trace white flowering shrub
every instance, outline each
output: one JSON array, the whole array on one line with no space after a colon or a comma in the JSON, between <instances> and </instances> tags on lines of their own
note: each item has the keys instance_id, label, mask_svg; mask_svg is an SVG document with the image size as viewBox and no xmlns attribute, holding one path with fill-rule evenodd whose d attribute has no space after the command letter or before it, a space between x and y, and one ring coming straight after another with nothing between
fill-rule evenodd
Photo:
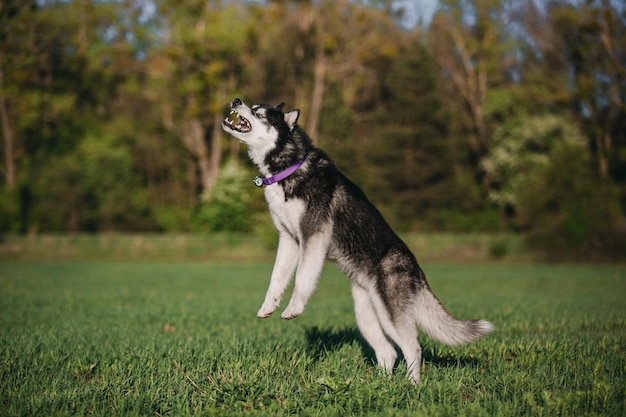
<instances>
[{"instance_id":1,"label":"white flowering shrub","mask_svg":"<svg viewBox=\"0 0 626 417\"><path fill-rule=\"evenodd\" d=\"M504 124L494 133L488 155L482 159L481 166L486 175L486 180L489 185L489 197L491 201L499 206L517 208L520 194L530 183L534 174L541 168L546 168L560 150L571 149L581 153L588 153L584 139L576 125L563 116L547 115L519 117L512 122Z\"/></svg>"}]
</instances>

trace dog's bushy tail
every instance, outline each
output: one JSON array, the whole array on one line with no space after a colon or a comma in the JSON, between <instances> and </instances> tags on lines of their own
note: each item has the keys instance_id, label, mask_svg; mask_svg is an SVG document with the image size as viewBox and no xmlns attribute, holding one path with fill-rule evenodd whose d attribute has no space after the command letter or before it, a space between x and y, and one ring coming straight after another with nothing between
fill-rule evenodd
<instances>
[{"instance_id":1,"label":"dog's bushy tail","mask_svg":"<svg viewBox=\"0 0 626 417\"><path fill-rule=\"evenodd\" d=\"M469 343L477 340L481 337L488 334L495 328L490 322L483 320L457 320L450 314L428 287L426 287L420 292L416 305L417 315L416 319L417 325L431 337L436 340L451 346L459 345Z\"/></svg>"}]
</instances>

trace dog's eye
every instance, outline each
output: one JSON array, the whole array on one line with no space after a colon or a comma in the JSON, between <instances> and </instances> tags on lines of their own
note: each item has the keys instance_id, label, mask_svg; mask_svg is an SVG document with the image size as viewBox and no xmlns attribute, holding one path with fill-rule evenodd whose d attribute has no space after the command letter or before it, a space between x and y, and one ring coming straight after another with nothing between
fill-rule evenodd
<instances>
[{"instance_id":1,"label":"dog's eye","mask_svg":"<svg viewBox=\"0 0 626 417\"><path fill-rule=\"evenodd\" d=\"M261 114L257 113L255 114L258 119L264 119L266 118L264 114Z\"/></svg>"}]
</instances>

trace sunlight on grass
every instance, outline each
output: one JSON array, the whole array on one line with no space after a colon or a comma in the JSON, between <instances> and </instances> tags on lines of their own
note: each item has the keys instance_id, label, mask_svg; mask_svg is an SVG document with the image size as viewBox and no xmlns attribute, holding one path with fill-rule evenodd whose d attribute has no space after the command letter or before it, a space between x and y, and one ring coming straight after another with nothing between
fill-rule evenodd
<instances>
[{"instance_id":1,"label":"sunlight on grass","mask_svg":"<svg viewBox=\"0 0 626 417\"><path fill-rule=\"evenodd\" d=\"M399 362L394 376L383 375L374 365L374 355L363 342L355 325L348 279L332 266L326 268L318 289L302 317L285 323L276 314L262 321L254 316L262 301L272 264L217 264L82 262L0 263L0 415L99 415L267 415L475 415L586 415L623 416L626 380L626 302L623 296L626 283L626 270L622 267L519 265L466 266L460 265L427 265L425 269L435 292L453 315L462 318L486 318L496 325L495 333L473 345L451 348L420 335L424 356L422 385L412 387L405 378L406 364Z\"/></svg>"}]
</instances>

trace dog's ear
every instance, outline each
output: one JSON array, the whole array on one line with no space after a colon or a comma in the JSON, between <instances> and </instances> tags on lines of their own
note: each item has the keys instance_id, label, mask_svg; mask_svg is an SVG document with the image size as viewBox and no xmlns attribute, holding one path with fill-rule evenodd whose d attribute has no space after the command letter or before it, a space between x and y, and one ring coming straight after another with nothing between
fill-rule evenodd
<instances>
[{"instance_id":1,"label":"dog's ear","mask_svg":"<svg viewBox=\"0 0 626 417\"><path fill-rule=\"evenodd\" d=\"M280 103L275 106L274 106L276 110L282 111L283 108L285 104L286 103L282 102Z\"/></svg>"},{"instance_id":2,"label":"dog's ear","mask_svg":"<svg viewBox=\"0 0 626 417\"><path fill-rule=\"evenodd\" d=\"M290 130L294 130L293 129L296 124L299 117L300 110L296 109L284 114L284 119L287 124L288 125Z\"/></svg>"}]
</instances>

